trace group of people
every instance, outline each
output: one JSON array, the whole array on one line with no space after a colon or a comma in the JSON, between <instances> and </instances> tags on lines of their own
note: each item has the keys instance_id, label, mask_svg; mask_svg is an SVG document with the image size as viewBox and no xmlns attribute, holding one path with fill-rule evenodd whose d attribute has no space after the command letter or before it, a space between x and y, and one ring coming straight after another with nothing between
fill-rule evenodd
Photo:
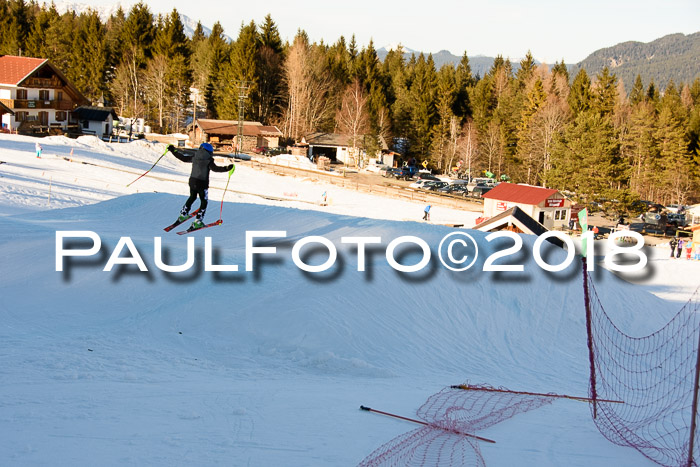
<instances>
[{"instance_id":1,"label":"group of people","mask_svg":"<svg viewBox=\"0 0 700 467\"><path fill-rule=\"evenodd\" d=\"M691 259L700 260L700 244L695 244L689 239L681 239L677 237L673 237L669 243L671 250L670 258L681 258L685 249L685 258L689 260Z\"/></svg>"}]
</instances>

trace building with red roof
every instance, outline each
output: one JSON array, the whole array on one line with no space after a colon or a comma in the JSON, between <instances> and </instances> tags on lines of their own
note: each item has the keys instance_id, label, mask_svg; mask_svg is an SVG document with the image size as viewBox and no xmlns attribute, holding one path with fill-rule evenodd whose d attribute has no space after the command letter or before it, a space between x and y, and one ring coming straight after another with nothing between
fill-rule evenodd
<instances>
[{"instance_id":1,"label":"building with red roof","mask_svg":"<svg viewBox=\"0 0 700 467\"><path fill-rule=\"evenodd\" d=\"M22 126L33 132L48 132L50 128L59 128L64 130L71 124L78 124L72 118L72 111L78 106L90 103L69 81L58 68L46 59L5 55L0 57L0 102L13 112L2 115L2 128L16 130Z\"/></svg>"},{"instance_id":2,"label":"building with red roof","mask_svg":"<svg viewBox=\"0 0 700 467\"><path fill-rule=\"evenodd\" d=\"M484 217L489 218L494 217L516 206L547 229L562 228L568 224L570 217L572 203L561 194L558 190L510 183L501 183L483 195L484 203Z\"/></svg>"}]
</instances>

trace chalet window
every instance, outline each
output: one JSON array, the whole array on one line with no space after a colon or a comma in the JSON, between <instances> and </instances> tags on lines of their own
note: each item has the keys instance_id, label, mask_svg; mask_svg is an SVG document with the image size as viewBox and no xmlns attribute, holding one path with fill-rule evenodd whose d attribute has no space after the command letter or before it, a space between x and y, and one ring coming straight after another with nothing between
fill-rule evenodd
<instances>
[{"instance_id":1,"label":"chalet window","mask_svg":"<svg viewBox=\"0 0 700 467\"><path fill-rule=\"evenodd\" d=\"M27 90L25 89L18 89L17 92L17 97L15 97L19 100L26 100L27 98Z\"/></svg>"},{"instance_id":2,"label":"chalet window","mask_svg":"<svg viewBox=\"0 0 700 467\"><path fill-rule=\"evenodd\" d=\"M39 100L48 101L49 99L49 91L47 90L40 90L39 93Z\"/></svg>"},{"instance_id":3,"label":"chalet window","mask_svg":"<svg viewBox=\"0 0 700 467\"><path fill-rule=\"evenodd\" d=\"M63 101L63 92L61 91L57 91L56 94L56 100L61 101Z\"/></svg>"},{"instance_id":4,"label":"chalet window","mask_svg":"<svg viewBox=\"0 0 700 467\"><path fill-rule=\"evenodd\" d=\"M82 123L82 128L87 129L89 128L89 121L87 120L83 120Z\"/></svg>"},{"instance_id":5,"label":"chalet window","mask_svg":"<svg viewBox=\"0 0 700 467\"><path fill-rule=\"evenodd\" d=\"M28 113L26 112L20 111L16 111L15 114L15 120L18 122L26 121Z\"/></svg>"},{"instance_id":6,"label":"chalet window","mask_svg":"<svg viewBox=\"0 0 700 467\"><path fill-rule=\"evenodd\" d=\"M65 121L66 119L66 115L67 115L65 111L57 111L55 115L55 120L58 121Z\"/></svg>"}]
</instances>

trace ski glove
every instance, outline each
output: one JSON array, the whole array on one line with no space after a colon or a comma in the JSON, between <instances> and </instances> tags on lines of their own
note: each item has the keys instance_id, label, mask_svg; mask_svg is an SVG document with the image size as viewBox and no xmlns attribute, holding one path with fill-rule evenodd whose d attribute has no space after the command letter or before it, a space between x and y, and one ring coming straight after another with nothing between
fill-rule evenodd
<instances>
[{"instance_id":1,"label":"ski glove","mask_svg":"<svg viewBox=\"0 0 700 467\"><path fill-rule=\"evenodd\" d=\"M168 145L167 149L169 152L175 154L173 153L177 150L176 149L172 144L170 145Z\"/></svg>"},{"instance_id":2,"label":"ski glove","mask_svg":"<svg viewBox=\"0 0 700 467\"><path fill-rule=\"evenodd\" d=\"M234 164L230 164L227 168L229 172L229 176L232 175L235 170L235 166Z\"/></svg>"}]
</instances>

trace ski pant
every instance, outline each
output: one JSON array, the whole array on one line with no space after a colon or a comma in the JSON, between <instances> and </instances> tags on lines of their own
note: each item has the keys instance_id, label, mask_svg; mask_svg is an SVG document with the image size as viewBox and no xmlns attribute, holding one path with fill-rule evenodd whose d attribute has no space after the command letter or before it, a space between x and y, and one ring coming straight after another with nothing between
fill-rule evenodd
<instances>
[{"instance_id":1,"label":"ski pant","mask_svg":"<svg viewBox=\"0 0 700 467\"><path fill-rule=\"evenodd\" d=\"M181 212L184 215L188 215L192 205L199 196L200 199L200 206L196 218L202 220L206 211L208 200L208 183L202 180L191 178L189 179L190 195Z\"/></svg>"}]
</instances>

